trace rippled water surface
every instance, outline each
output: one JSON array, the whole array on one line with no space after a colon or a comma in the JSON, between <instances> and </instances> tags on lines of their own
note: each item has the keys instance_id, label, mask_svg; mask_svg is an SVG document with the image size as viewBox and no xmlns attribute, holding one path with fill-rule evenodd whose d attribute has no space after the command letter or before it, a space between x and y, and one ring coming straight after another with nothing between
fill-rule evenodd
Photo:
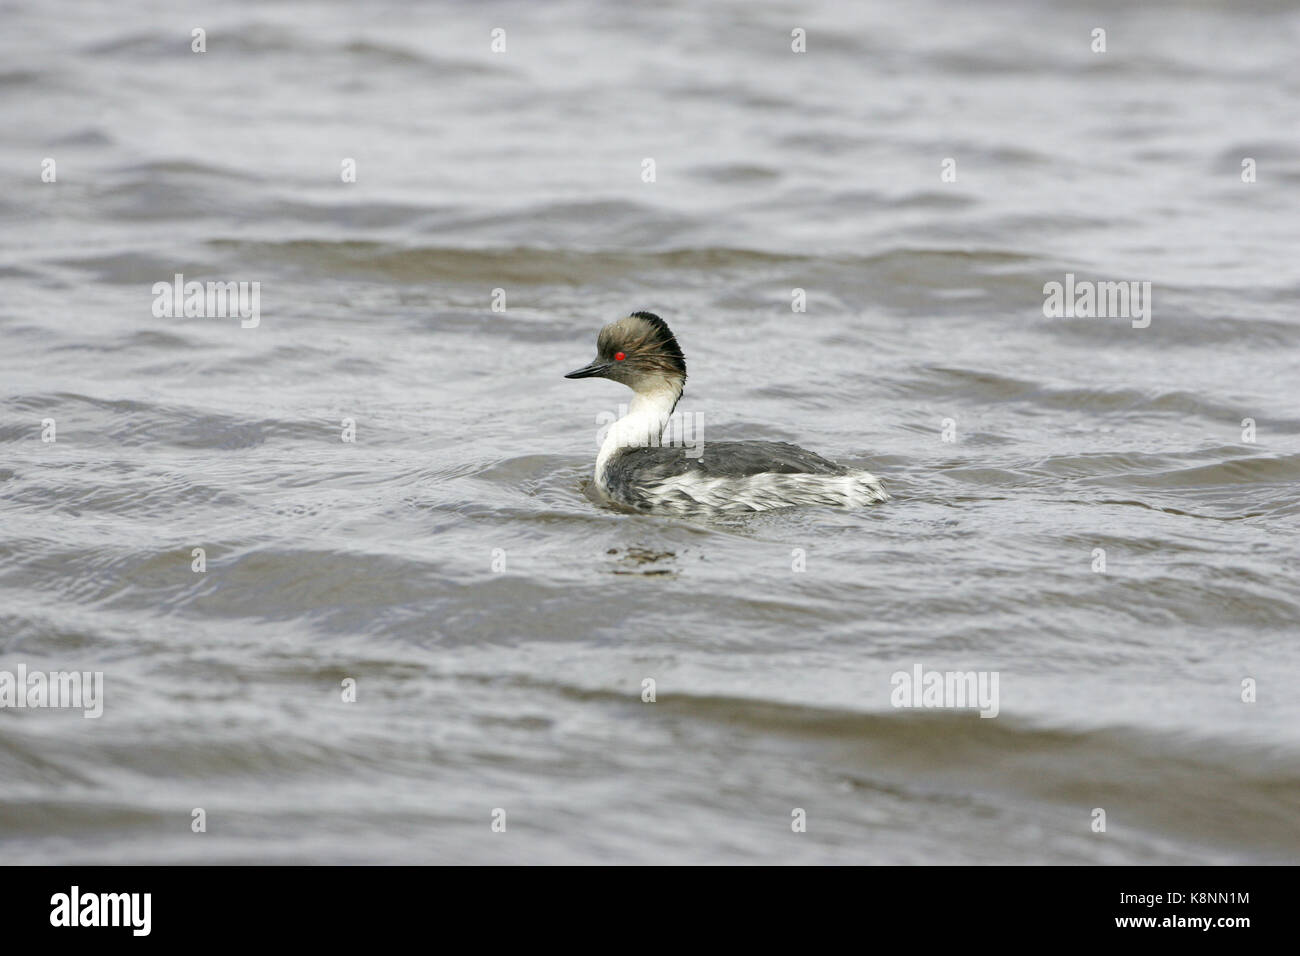
<instances>
[{"instance_id":1,"label":"rippled water surface","mask_svg":"<svg viewBox=\"0 0 1300 956\"><path fill-rule=\"evenodd\" d=\"M0 708L0 856L7 862L515 862L1226 863L1300 860L1300 407L1299 9L1291 3L899 4L294 3L20 2L0 7L0 670L104 672L104 713ZM610 512L588 495L599 420L628 398L617 384L560 377L589 359L598 327L636 308L663 314L680 338L692 372L682 407L712 438L790 440L879 474L895 498L872 511L794 510L710 523ZM916 668L998 673L1000 713L892 707L891 675ZM260 320L155 317L153 283L185 279L260 282ZM1044 317L1044 283L1078 279L1152 283L1152 319Z\"/></svg>"}]
</instances>

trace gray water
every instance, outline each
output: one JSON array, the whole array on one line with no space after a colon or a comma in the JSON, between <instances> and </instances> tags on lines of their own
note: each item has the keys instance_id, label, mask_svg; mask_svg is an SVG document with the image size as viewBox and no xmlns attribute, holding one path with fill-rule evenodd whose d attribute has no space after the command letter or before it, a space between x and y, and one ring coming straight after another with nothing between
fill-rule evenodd
<instances>
[{"instance_id":1,"label":"gray water","mask_svg":"<svg viewBox=\"0 0 1300 956\"><path fill-rule=\"evenodd\" d=\"M1264 863L1300 860L1300 547L1299 9L1292 3L819 3L61 3L0 3L0 670L103 672L103 710L0 708L0 859L8 863L403 862ZM894 499L872 510L801 509L712 522L623 514L599 506L589 488L600 422L629 397L619 385L560 377L590 359L599 326L637 308L664 315L685 349L691 375L681 407L711 438L789 440L880 475ZM999 675L999 713L893 707L891 675L918 667ZM1150 326L1121 317L1045 317L1044 283L1083 280L1152 283ZM156 317L154 283L187 280L261 283L258 324L230 317Z\"/></svg>"}]
</instances>

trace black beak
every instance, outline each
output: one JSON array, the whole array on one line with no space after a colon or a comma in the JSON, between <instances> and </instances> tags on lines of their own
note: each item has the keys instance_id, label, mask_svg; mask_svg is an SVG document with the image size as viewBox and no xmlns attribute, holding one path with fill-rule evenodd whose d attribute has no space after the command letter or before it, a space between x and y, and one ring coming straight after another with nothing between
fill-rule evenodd
<instances>
[{"instance_id":1,"label":"black beak","mask_svg":"<svg viewBox=\"0 0 1300 956\"><path fill-rule=\"evenodd\" d=\"M567 373L564 377L570 379L575 379L591 377L599 377L604 376L611 366L609 363L597 359L583 367Z\"/></svg>"}]
</instances>

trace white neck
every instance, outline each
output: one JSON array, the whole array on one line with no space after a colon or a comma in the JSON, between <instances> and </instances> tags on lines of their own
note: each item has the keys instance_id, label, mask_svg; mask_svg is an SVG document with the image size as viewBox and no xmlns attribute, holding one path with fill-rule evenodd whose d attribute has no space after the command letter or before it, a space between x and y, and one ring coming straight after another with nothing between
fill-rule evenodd
<instances>
[{"instance_id":1,"label":"white neck","mask_svg":"<svg viewBox=\"0 0 1300 956\"><path fill-rule=\"evenodd\" d=\"M610 426L597 457L595 476L598 485L605 485L603 474L611 458L622 448L658 445L665 427L682 392L682 385L679 381L664 380L650 388L636 392L629 406L628 413Z\"/></svg>"}]
</instances>

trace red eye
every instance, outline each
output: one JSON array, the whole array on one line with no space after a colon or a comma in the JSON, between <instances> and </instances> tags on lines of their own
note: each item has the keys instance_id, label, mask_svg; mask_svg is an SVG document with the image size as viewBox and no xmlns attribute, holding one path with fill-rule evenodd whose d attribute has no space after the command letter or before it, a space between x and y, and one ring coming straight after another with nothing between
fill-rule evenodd
<instances>
[{"instance_id":1,"label":"red eye","mask_svg":"<svg viewBox=\"0 0 1300 956\"><path fill-rule=\"evenodd\" d=\"M620 351L614 356L615 360L620 362L625 360L626 354Z\"/></svg>"}]
</instances>

